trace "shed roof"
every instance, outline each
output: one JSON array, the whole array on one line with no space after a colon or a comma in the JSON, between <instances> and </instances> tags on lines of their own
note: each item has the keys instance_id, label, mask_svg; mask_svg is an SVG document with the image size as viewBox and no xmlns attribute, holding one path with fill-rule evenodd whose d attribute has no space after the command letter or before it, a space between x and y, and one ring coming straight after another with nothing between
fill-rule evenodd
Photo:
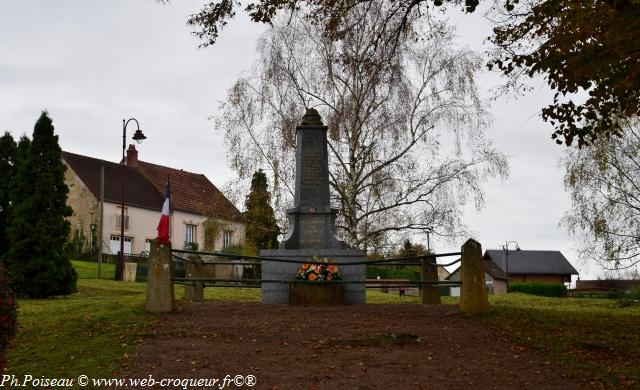
<instances>
[{"instance_id":1,"label":"shed roof","mask_svg":"<svg viewBox=\"0 0 640 390\"><path fill-rule=\"evenodd\" d=\"M484 268L486 273L490 275L493 279L506 280L508 279L506 274L501 270L497 264L490 260L484 259ZM446 280L450 280L453 276L459 272L460 266L449 274L446 278Z\"/></svg>"},{"instance_id":2,"label":"shed roof","mask_svg":"<svg viewBox=\"0 0 640 390\"><path fill-rule=\"evenodd\" d=\"M517 250L508 252L508 270L509 274L536 274L559 275L578 275L577 271L562 254L560 251L538 250ZM502 250L486 250L483 258L492 260L497 264L502 264L506 253Z\"/></svg>"}]
</instances>

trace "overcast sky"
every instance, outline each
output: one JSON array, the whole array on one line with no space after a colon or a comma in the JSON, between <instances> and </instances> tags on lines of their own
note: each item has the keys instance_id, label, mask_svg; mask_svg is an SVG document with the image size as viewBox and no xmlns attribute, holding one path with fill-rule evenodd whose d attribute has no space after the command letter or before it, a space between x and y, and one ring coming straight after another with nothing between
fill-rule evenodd
<instances>
[{"instance_id":1,"label":"overcast sky","mask_svg":"<svg viewBox=\"0 0 640 390\"><path fill-rule=\"evenodd\" d=\"M187 17L201 8L203 1L175 0L169 5L159 5L151 0L16 1L0 0L0 131L9 130L16 138L25 133L30 136L41 110L47 109L52 117L63 150L117 162L121 155L122 120L135 116L148 139L138 147L139 159L205 174L219 188L234 175L226 164L222 133L215 131L208 117L216 113L217 106L234 80L251 69L255 54L255 42L264 27L248 22L243 14L231 22L216 46L197 50L198 41L186 25ZM578 262L576 246L558 222L570 205L562 184L563 173L558 162L564 150L550 141L551 127L540 120L539 109L549 102L550 92L539 81L532 92L521 98L505 97L491 103L494 124L489 133L498 148L510 157L511 175L507 181L490 181L485 184L486 206L482 211L466 209L465 222L484 248L497 249L507 241L516 240L523 249L561 250L586 279L601 272ZM461 44L480 50L491 28L478 12L472 16L455 13ZM480 80L485 92L501 81L496 75L484 74ZM436 250L445 251L457 249L448 244L435 243ZM129 125L129 137L136 127Z\"/></svg>"}]
</instances>

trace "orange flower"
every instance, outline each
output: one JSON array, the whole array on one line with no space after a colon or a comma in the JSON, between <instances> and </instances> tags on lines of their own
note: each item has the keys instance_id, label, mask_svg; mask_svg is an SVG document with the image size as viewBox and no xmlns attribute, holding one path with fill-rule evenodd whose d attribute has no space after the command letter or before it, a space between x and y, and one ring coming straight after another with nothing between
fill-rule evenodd
<instances>
[{"instance_id":1,"label":"orange flower","mask_svg":"<svg viewBox=\"0 0 640 390\"><path fill-rule=\"evenodd\" d=\"M306 263L304 263L301 268L302 268L303 271L306 271L308 268L309 270L310 264Z\"/></svg>"},{"instance_id":2,"label":"orange flower","mask_svg":"<svg viewBox=\"0 0 640 390\"><path fill-rule=\"evenodd\" d=\"M315 274L311 273L310 275L309 273L308 280L316 280L316 278L317 278Z\"/></svg>"},{"instance_id":3,"label":"orange flower","mask_svg":"<svg viewBox=\"0 0 640 390\"><path fill-rule=\"evenodd\" d=\"M328 274L326 278L328 279L326 280L330 280L329 281L333 279L333 275L331 273L329 274Z\"/></svg>"},{"instance_id":4,"label":"orange flower","mask_svg":"<svg viewBox=\"0 0 640 390\"><path fill-rule=\"evenodd\" d=\"M330 271L332 273L336 273L338 269L336 265L328 265L327 267L328 271Z\"/></svg>"}]
</instances>

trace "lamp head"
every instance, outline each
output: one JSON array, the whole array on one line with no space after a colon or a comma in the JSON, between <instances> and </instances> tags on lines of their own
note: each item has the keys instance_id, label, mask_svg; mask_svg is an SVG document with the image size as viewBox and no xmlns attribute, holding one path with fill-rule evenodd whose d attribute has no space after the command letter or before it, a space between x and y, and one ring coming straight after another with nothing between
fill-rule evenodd
<instances>
[{"instance_id":1,"label":"lamp head","mask_svg":"<svg viewBox=\"0 0 640 390\"><path fill-rule=\"evenodd\" d=\"M139 128L138 128L132 137L132 139L137 142L136 143L140 144L146 137Z\"/></svg>"}]
</instances>

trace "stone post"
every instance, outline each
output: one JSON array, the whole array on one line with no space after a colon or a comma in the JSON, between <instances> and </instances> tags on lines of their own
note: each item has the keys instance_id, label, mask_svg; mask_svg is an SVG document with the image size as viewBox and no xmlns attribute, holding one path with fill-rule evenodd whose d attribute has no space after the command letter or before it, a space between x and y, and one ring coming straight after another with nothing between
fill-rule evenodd
<instances>
[{"instance_id":1,"label":"stone post","mask_svg":"<svg viewBox=\"0 0 640 390\"><path fill-rule=\"evenodd\" d=\"M184 299L189 300L195 302L204 302L204 282L191 282L191 284L186 284L184 287ZM192 262L187 263L186 270L186 278L200 278L203 276L202 267L202 258L199 256L189 256L189 260Z\"/></svg>"},{"instance_id":2,"label":"stone post","mask_svg":"<svg viewBox=\"0 0 640 390\"><path fill-rule=\"evenodd\" d=\"M137 263L131 262L125 262L125 269L123 281L135 282L136 281L137 267Z\"/></svg>"},{"instance_id":3,"label":"stone post","mask_svg":"<svg viewBox=\"0 0 640 390\"><path fill-rule=\"evenodd\" d=\"M146 310L153 313L165 313L173 311L174 307L174 290L172 278L173 276L173 264L171 254L171 248L163 245L155 238L151 243L151 250L148 262L148 276L147 291Z\"/></svg>"},{"instance_id":4,"label":"stone post","mask_svg":"<svg viewBox=\"0 0 640 390\"><path fill-rule=\"evenodd\" d=\"M471 238L462 246L461 269L461 287L460 310L466 313L475 314L487 312L489 309L489 304L486 289L484 264L482 256L482 249L481 244Z\"/></svg>"},{"instance_id":5,"label":"stone post","mask_svg":"<svg viewBox=\"0 0 640 390\"><path fill-rule=\"evenodd\" d=\"M422 259L421 278L422 281L434 282L438 282L437 266L432 264L436 258L426 258ZM441 300L440 293L438 289L437 285L421 285L422 299L422 304L441 304Z\"/></svg>"}]
</instances>

